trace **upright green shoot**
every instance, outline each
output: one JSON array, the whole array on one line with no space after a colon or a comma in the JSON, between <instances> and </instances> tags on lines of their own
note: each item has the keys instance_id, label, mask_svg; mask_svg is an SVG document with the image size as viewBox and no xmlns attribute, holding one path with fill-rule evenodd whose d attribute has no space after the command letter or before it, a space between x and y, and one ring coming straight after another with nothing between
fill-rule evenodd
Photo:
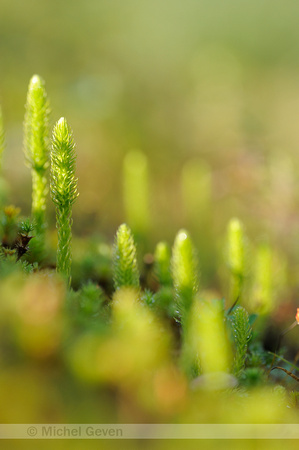
<instances>
[{"instance_id":1,"label":"upright green shoot","mask_svg":"<svg viewBox=\"0 0 299 450\"><path fill-rule=\"evenodd\" d=\"M139 287L139 272L137 264L137 254L133 236L131 230L126 224L121 224L117 231L113 251L113 276L115 289L117 290L123 287L130 287L138 289Z\"/></svg>"},{"instance_id":2,"label":"upright green shoot","mask_svg":"<svg viewBox=\"0 0 299 450\"><path fill-rule=\"evenodd\" d=\"M49 115L50 111L44 82L38 75L34 75L30 81L27 96L26 111L24 125L24 150L27 163L31 170L32 176L32 215L35 222L36 236L36 241L41 249L43 249L46 224L45 212L46 210L46 198L48 191L46 172L49 165Z\"/></svg>"},{"instance_id":3,"label":"upright green shoot","mask_svg":"<svg viewBox=\"0 0 299 450\"><path fill-rule=\"evenodd\" d=\"M71 271L71 245L72 233L71 229L72 225L72 207L78 195L77 188L77 178L75 178L75 163L76 159L75 148L72 132L65 118L61 118L54 127L52 141L51 164L51 176L50 187L51 197L56 207L56 224L58 232L57 267L57 271L63 275L70 283Z\"/></svg>"},{"instance_id":4,"label":"upright green shoot","mask_svg":"<svg viewBox=\"0 0 299 450\"><path fill-rule=\"evenodd\" d=\"M243 307L239 306L234 310L230 320L231 320L233 330L233 334L235 343L235 354L233 371L236 376L240 376L245 366L245 359L246 361L248 343L252 336L252 329L249 322L249 317L247 311Z\"/></svg>"},{"instance_id":5,"label":"upright green shoot","mask_svg":"<svg viewBox=\"0 0 299 450\"><path fill-rule=\"evenodd\" d=\"M196 254L190 236L186 230L180 230L176 236L173 248L171 261L173 281L175 290L175 298L179 315L181 319L183 327L185 327L187 321L194 297L198 289L198 264Z\"/></svg>"}]
</instances>

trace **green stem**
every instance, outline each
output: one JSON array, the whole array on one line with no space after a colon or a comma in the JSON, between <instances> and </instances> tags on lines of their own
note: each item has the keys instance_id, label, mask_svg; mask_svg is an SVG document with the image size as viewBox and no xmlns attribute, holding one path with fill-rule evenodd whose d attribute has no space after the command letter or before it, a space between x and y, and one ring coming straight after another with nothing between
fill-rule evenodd
<instances>
[{"instance_id":1,"label":"green stem","mask_svg":"<svg viewBox=\"0 0 299 450\"><path fill-rule=\"evenodd\" d=\"M56 207L56 215L58 235L57 262L57 271L63 275L70 283L71 269L71 262L72 258L71 251L72 227L72 210L71 206L63 207Z\"/></svg>"},{"instance_id":2,"label":"green stem","mask_svg":"<svg viewBox=\"0 0 299 450\"><path fill-rule=\"evenodd\" d=\"M32 214L35 220L36 226L36 234L44 234L46 225L45 226L46 218L45 220L46 204L46 198L48 191L47 180L44 169L39 171L32 171L32 184L33 188L32 193Z\"/></svg>"}]
</instances>

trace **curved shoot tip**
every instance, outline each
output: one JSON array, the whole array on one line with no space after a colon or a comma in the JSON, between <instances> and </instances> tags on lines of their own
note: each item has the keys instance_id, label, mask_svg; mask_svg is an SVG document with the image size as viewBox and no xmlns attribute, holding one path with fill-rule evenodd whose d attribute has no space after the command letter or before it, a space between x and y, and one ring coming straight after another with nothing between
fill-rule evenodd
<instances>
[{"instance_id":1,"label":"curved shoot tip","mask_svg":"<svg viewBox=\"0 0 299 450\"><path fill-rule=\"evenodd\" d=\"M229 222L229 228L233 231L237 231L243 229L243 225L241 221L237 218L232 218Z\"/></svg>"},{"instance_id":2,"label":"curved shoot tip","mask_svg":"<svg viewBox=\"0 0 299 450\"><path fill-rule=\"evenodd\" d=\"M117 232L120 233L121 233L125 231L131 231L127 224L126 223L122 223L118 228Z\"/></svg>"},{"instance_id":3,"label":"curved shoot tip","mask_svg":"<svg viewBox=\"0 0 299 450\"><path fill-rule=\"evenodd\" d=\"M39 75L36 74L32 76L31 81L32 84L35 84L40 81L40 79Z\"/></svg>"},{"instance_id":4,"label":"curved shoot tip","mask_svg":"<svg viewBox=\"0 0 299 450\"><path fill-rule=\"evenodd\" d=\"M131 230L129 226L126 223L122 223L118 228L116 234L116 236L120 243L121 242L122 242L129 238L133 239L133 235Z\"/></svg>"},{"instance_id":5,"label":"curved shoot tip","mask_svg":"<svg viewBox=\"0 0 299 450\"><path fill-rule=\"evenodd\" d=\"M185 229L182 229L178 232L176 240L181 242L189 238L188 233Z\"/></svg>"},{"instance_id":6,"label":"curved shoot tip","mask_svg":"<svg viewBox=\"0 0 299 450\"><path fill-rule=\"evenodd\" d=\"M65 118L63 117L62 117L58 120L57 125L65 125L67 123Z\"/></svg>"},{"instance_id":7,"label":"curved shoot tip","mask_svg":"<svg viewBox=\"0 0 299 450\"><path fill-rule=\"evenodd\" d=\"M39 87L44 85L43 79L38 75L36 74L34 75L33 75L30 81L30 87L33 88Z\"/></svg>"},{"instance_id":8,"label":"curved shoot tip","mask_svg":"<svg viewBox=\"0 0 299 450\"><path fill-rule=\"evenodd\" d=\"M71 139L72 141L72 131L65 118L61 117L56 123L53 129L53 134L56 139L61 140L69 141Z\"/></svg>"}]
</instances>

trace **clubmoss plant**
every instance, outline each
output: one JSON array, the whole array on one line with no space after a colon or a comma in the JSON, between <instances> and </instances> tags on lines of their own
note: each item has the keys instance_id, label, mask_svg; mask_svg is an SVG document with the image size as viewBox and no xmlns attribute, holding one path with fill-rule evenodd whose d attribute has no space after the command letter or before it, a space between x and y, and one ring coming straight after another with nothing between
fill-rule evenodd
<instances>
[{"instance_id":1,"label":"clubmoss plant","mask_svg":"<svg viewBox=\"0 0 299 450\"><path fill-rule=\"evenodd\" d=\"M44 82L38 75L34 75L30 81L27 96L26 111L24 125L24 148L27 164L31 170L32 178L32 215L36 225L37 241L41 251L44 245L44 240L46 225L46 219L45 215L46 209L46 199L48 192L48 184L46 174L47 169L49 165L49 116L50 110Z\"/></svg>"},{"instance_id":2,"label":"clubmoss plant","mask_svg":"<svg viewBox=\"0 0 299 450\"><path fill-rule=\"evenodd\" d=\"M71 278L71 264L72 214L72 207L78 195L77 188L77 178L75 178L75 163L76 159L75 148L72 132L65 118L61 118L54 127L53 131L51 161L51 176L50 187L51 197L56 207L56 224L58 232L57 267L57 271L63 275L70 282Z\"/></svg>"},{"instance_id":3,"label":"clubmoss plant","mask_svg":"<svg viewBox=\"0 0 299 450\"><path fill-rule=\"evenodd\" d=\"M131 287L139 289L140 284L139 277L140 279L137 261L137 253L133 235L127 224L121 224L117 231L113 251L113 277L115 289L117 290L123 287Z\"/></svg>"},{"instance_id":4,"label":"clubmoss plant","mask_svg":"<svg viewBox=\"0 0 299 450\"><path fill-rule=\"evenodd\" d=\"M247 354L248 343L252 336L252 329L249 322L249 317L247 312L242 306L237 306L233 311L231 318L231 322L232 326L235 345L235 354L233 372L238 378L240 376L245 366L245 362Z\"/></svg>"},{"instance_id":5,"label":"clubmoss plant","mask_svg":"<svg viewBox=\"0 0 299 450\"><path fill-rule=\"evenodd\" d=\"M180 319L181 319L183 328L186 324L193 300L198 288L199 282L197 257L195 251L192 241L187 231L183 229L178 232L173 245L171 264L173 281L175 292L175 299Z\"/></svg>"},{"instance_id":6,"label":"clubmoss plant","mask_svg":"<svg viewBox=\"0 0 299 450\"><path fill-rule=\"evenodd\" d=\"M197 422L201 420L223 423L296 423L298 419L298 398L293 398L293 407L287 393L298 383L298 354L292 363L284 359L280 341L292 330L293 336L283 342L292 344L291 353L296 353L296 335L299 323L299 303L294 309L289 326L279 335L277 315L271 316L274 295L282 299L292 297L297 279L297 260L292 252L292 267L286 297L276 287L281 285L285 264L283 257L267 246L258 246L251 268L243 225L236 218L230 222L228 232L227 261L229 268L230 296L222 297L219 284L213 285L216 274L206 267L213 258L214 245L204 247L206 242L219 240L212 234L211 217L204 212L210 210L210 173L203 163L193 160L184 168L185 198L189 203L186 207L186 218L193 229L201 257L205 261L200 280L196 253L188 232L180 229L172 249L164 242L159 242L153 255L147 248L142 259L141 247L145 229L138 218L143 206L140 198L146 199L146 189L141 196L145 159L137 153L126 158L128 182L132 184L126 195L133 201L131 221L139 234L138 251L143 264L139 274L135 237L126 223L118 228L113 248L102 235L78 237L72 241L72 207L78 194L75 173L75 151L72 133L64 117L56 123L53 131L50 192L56 208L58 236L57 269L69 282L71 274L71 241L73 245L72 289L67 289L63 277L55 274L45 258L37 264L28 251L44 228L33 230L32 217L20 219L20 210L12 205L0 209L0 326L0 396L4 404L11 404L10 391L16 389L14 409L22 407L28 396L28 388L33 395L27 416L38 417L41 408L36 396L45 400L46 422L47 411L65 404L57 389L53 404L48 380L42 383L45 368L54 366L61 386L68 386L74 407L57 412L58 418L65 417L72 424L80 411L83 419L95 412L98 417L108 415L109 423L117 423L118 419L152 418L162 423ZM27 106L28 132L31 150L39 132L30 126L39 117L38 110ZM46 159L40 166L32 156L31 171L46 168ZM11 421L11 407L5 417L5 407L1 412L4 421ZM289 308L281 308L280 320L287 319ZM0 178L3 136L0 123ZM210 275L206 290L202 289L205 274ZM265 350L268 346L273 348L278 337L275 353ZM234 304L241 296L242 306ZM250 328L254 322L254 335Z\"/></svg>"}]
</instances>

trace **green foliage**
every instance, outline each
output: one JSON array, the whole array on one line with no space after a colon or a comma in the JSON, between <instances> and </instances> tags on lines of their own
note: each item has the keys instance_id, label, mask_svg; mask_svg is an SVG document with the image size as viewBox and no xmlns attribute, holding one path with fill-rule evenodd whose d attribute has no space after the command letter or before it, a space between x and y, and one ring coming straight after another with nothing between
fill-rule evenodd
<instances>
[{"instance_id":1,"label":"green foliage","mask_svg":"<svg viewBox=\"0 0 299 450\"><path fill-rule=\"evenodd\" d=\"M198 271L198 263L196 254L190 236L186 230L180 230L177 235L174 242L171 262L172 274L175 292L175 299L180 317L183 324L186 322L191 308L194 297L198 289L199 280Z\"/></svg>"},{"instance_id":2,"label":"green foliage","mask_svg":"<svg viewBox=\"0 0 299 450\"><path fill-rule=\"evenodd\" d=\"M34 75L30 81L27 95L26 110L24 125L24 150L27 163L31 170L32 176L32 214L35 221L39 237L39 246L43 248L44 242L44 236L46 224L45 212L46 210L46 199L48 191L46 172L49 165L49 115L50 111L44 81L38 75Z\"/></svg>"},{"instance_id":3,"label":"green foliage","mask_svg":"<svg viewBox=\"0 0 299 450\"><path fill-rule=\"evenodd\" d=\"M29 218L28 218L23 221L21 221L19 225L19 229L20 233L26 234L27 235L34 230L35 226L35 224L31 222Z\"/></svg>"},{"instance_id":4,"label":"green foliage","mask_svg":"<svg viewBox=\"0 0 299 450\"><path fill-rule=\"evenodd\" d=\"M98 314L99 310L101 307L105 299L103 290L96 284L91 282L87 282L81 289L80 302L80 308L84 314L91 317Z\"/></svg>"},{"instance_id":5,"label":"green foliage","mask_svg":"<svg viewBox=\"0 0 299 450\"><path fill-rule=\"evenodd\" d=\"M109 324L109 310L105 304L106 300L105 294L101 287L94 283L88 280L78 291L69 290L67 294L66 305L66 311L71 321L72 325L77 332L81 329L88 330L93 329L101 331Z\"/></svg>"},{"instance_id":6,"label":"green foliage","mask_svg":"<svg viewBox=\"0 0 299 450\"><path fill-rule=\"evenodd\" d=\"M265 373L263 369L259 367L247 367L243 372L241 376L242 385L243 385L249 388L255 388L264 384L265 384L266 379L265 377Z\"/></svg>"},{"instance_id":7,"label":"green foliage","mask_svg":"<svg viewBox=\"0 0 299 450\"><path fill-rule=\"evenodd\" d=\"M18 254L18 248L10 248L2 247L0 250L0 278L4 280L10 275L14 273L21 273L27 275L31 274L36 271L37 271L38 267L38 263L34 263L32 264L25 260L21 260Z\"/></svg>"},{"instance_id":8,"label":"green foliage","mask_svg":"<svg viewBox=\"0 0 299 450\"><path fill-rule=\"evenodd\" d=\"M56 207L56 216L58 235L57 262L57 271L63 275L70 283L71 269L71 242L72 234L71 230L72 222L72 206L78 196L77 187L77 180L75 177L75 160L76 162L75 147L71 129L64 118L61 118L54 127L53 132L51 158L51 178L50 187L51 197Z\"/></svg>"},{"instance_id":9,"label":"green foliage","mask_svg":"<svg viewBox=\"0 0 299 450\"><path fill-rule=\"evenodd\" d=\"M290 367L271 372L273 355L264 349L260 331L254 323L257 313L266 315L270 311L274 294L273 251L267 246L258 247L253 274L252 294L257 310L250 317L242 305L225 310L226 300L210 289L199 294L199 273L196 252L188 232L183 229L178 232L171 252L167 242L158 242L153 255L149 252L144 259L146 267L139 273L136 247L131 229L124 223L118 228L113 247L101 236L72 238L72 207L78 195L75 174L76 155L72 132L65 119L61 118L54 127L51 158L51 174L50 191L56 210L58 236L57 271L70 282L73 241L76 279L69 290L47 261L42 271L36 261L30 265L27 256L31 239L40 239L46 229L28 218L19 219L20 210L12 205L1 210L0 285L0 360L1 366L0 393L2 398L8 384L13 388L24 385L27 399L26 373L30 380L33 373L42 374L41 389L43 394L45 376L49 376L51 389L44 389L53 393L52 376L60 383L58 391L67 392L77 408L79 384L83 386L81 398L91 395L87 405L107 405L117 415L124 410L137 417L156 417L160 421L181 420L190 417L199 423L208 410L211 422L227 416L229 420L259 421L284 419L286 402L293 402L295 409L298 399L293 394L288 401L287 388L299 378L289 371L299 370L296 365L279 356L281 363ZM139 232L145 232L148 225L147 184L147 162L142 154L133 151L125 160L126 194L131 222ZM35 140L40 135L40 142L46 142L45 128L32 129L35 122L42 123L42 112L46 115L46 97L43 82L34 76L29 89L25 124L27 161L34 173L42 173L47 168L47 161ZM230 294L229 303L243 297L248 261L244 228L238 219L232 219L228 226L227 263L229 267ZM203 194L202 198L190 199L189 208L208 209L210 190L210 173L204 165L189 164L183 168L186 198L194 190ZM267 376L278 377L281 384L285 372L290 376L285 385L266 391ZM15 382L14 367L19 376ZM87 383L95 384L94 392ZM216 395L208 393L216 389ZM297 321L288 329L296 327ZM5 404L10 405L10 397Z\"/></svg>"},{"instance_id":10,"label":"green foliage","mask_svg":"<svg viewBox=\"0 0 299 450\"><path fill-rule=\"evenodd\" d=\"M247 354L248 343L252 336L252 329L249 322L249 317L247 312L242 306L237 306L233 311L230 319L232 324L233 334L235 345L235 354L233 372L236 376L240 376L244 368Z\"/></svg>"},{"instance_id":11,"label":"green foliage","mask_svg":"<svg viewBox=\"0 0 299 450\"><path fill-rule=\"evenodd\" d=\"M150 308L155 310L156 302L155 294L148 289L145 289L141 297L141 302L142 302Z\"/></svg>"},{"instance_id":12,"label":"green foliage","mask_svg":"<svg viewBox=\"0 0 299 450\"><path fill-rule=\"evenodd\" d=\"M131 230L126 224L121 224L117 231L113 251L113 277L115 289L119 289L122 287L133 287L138 289L140 285L139 280L140 277L137 262L137 253L136 248Z\"/></svg>"},{"instance_id":13,"label":"green foliage","mask_svg":"<svg viewBox=\"0 0 299 450\"><path fill-rule=\"evenodd\" d=\"M32 264L31 264L27 261L22 261L21 263L22 271L27 275L31 274L37 271L38 269L38 263L36 262Z\"/></svg>"}]
</instances>

